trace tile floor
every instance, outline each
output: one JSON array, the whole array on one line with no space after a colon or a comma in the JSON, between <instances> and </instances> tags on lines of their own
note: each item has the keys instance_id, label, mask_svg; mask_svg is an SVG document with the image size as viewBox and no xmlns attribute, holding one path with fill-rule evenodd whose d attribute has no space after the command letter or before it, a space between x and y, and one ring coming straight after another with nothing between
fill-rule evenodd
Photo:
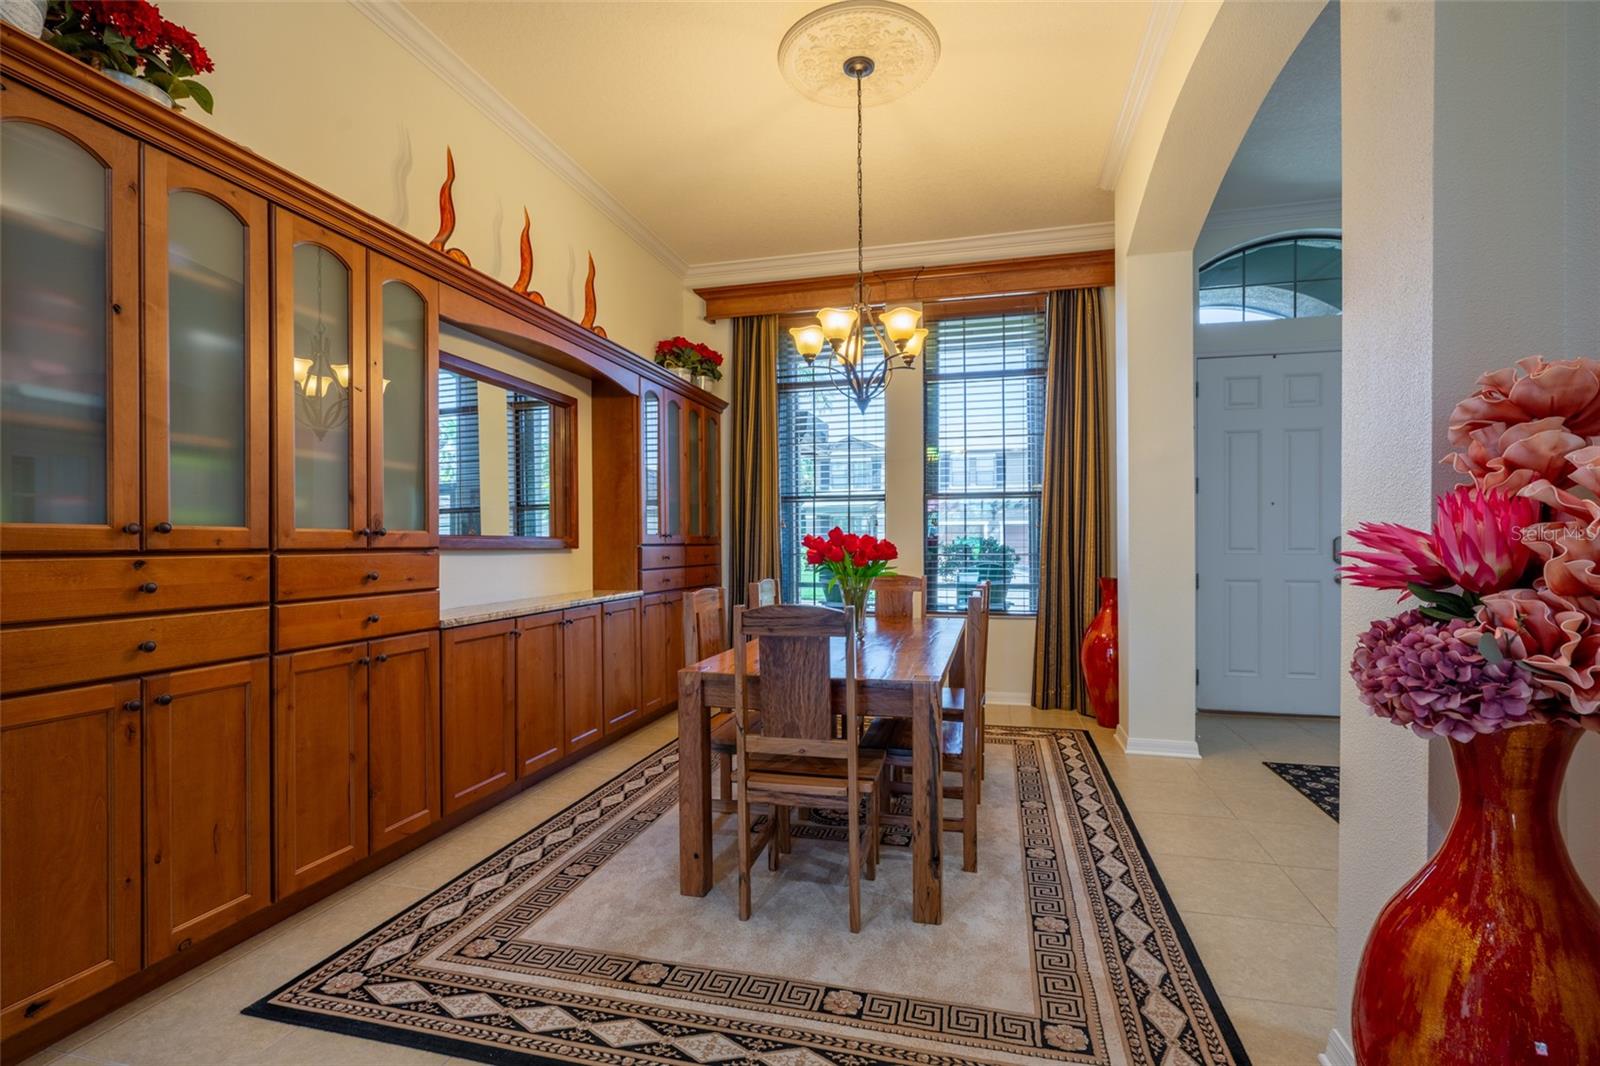
<instances>
[{"instance_id":1,"label":"tile floor","mask_svg":"<svg viewBox=\"0 0 1600 1066\"><path fill-rule=\"evenodd\" d=\"M1337 721L1202 714L1199 724L1200 761L1125 756L1111 734L1079 716L1021 708L992 708L995 723L1064 725L1090 728L1255 1066L1311 1066L1322 1049L1333 1020L1334 939L1337 824L1260 764L1263 760L1338 763ZM219 957L60 1041L24 1066L262 1064L336 1066L439 1066L464 1060L241 1016L238 1011L669 739L676 723L668 716Z\"/></svg>"}]
</instances>

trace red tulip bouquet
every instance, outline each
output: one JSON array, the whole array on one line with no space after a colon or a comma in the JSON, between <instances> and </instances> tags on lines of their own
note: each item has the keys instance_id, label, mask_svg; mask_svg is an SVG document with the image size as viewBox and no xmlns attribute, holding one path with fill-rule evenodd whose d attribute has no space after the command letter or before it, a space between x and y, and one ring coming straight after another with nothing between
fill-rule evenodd
<instances>
[{"instance_id":1,"label":"red tulip bouquet","mask_svg":"<svg viewBox=\"0 0 1600 1066\"><path fill-rule=\"evenodd\" d=\"M826 536L806 535L802 540L808 563L830 578L826 587L829 592L837 586L845 603L855 612L858 636L862 633L861 624L867 596L876 577L892 572L889 564L898 558L898 549L893 542L867 534L844 533L837 525Z\"/></svg>"},{"instance_id":2,"label":"red tulip bouquet","mask_svg":"<svg viewBox=\"0 0 1600 1066\"><path fill-rule=\"evenodd\" d=\"M1479 378L1477 391L1454 408L1448 438L1458 449L1444 460L1473 481L1439 498L1432 531L1368 522L1348 534L1364 549L1343 553L1355 562L1342 568L1354 584L1413 595L1421 606L1375 623L1359 640L1351 670L1366 706L1424 736L1446 736L1461 741L1523 723L1558 722L1600 731L1600 468L1600 359L1550 362L1534 357Z\"/></svg>"}]
</instances>

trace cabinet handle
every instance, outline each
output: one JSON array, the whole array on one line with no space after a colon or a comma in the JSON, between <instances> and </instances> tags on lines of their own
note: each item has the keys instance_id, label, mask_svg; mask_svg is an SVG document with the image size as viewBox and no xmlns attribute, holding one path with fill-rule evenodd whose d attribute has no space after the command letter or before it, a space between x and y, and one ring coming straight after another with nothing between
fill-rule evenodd
<instances>
[{"instance_id":1,"label":"cabinet handle","mask_svg":"<svg viewBox=\"0 0 1600 1066\"><path fill-rule=\"evenodd\" d=\"M123 309L120 302L112 302L111 307L114 314L121 314Z\"/></svg>"},{"instance_id":2,"label":"cabinet handle","mask_svg":"<svg viewBox=\"0 0 1600 1066\"><path fill-rule=\"evenodd\" d=\"M523 635L521 630L517 629L513 629L510 634L514 638L519 638Z\"/></svg>"},{"instance_id":3,"label":"cabinet handle","mask_svg":"<svg viewBox=\"0 0 1600 1066\"><path fill-rule=\"evenodd\" d=\"M155 703L162 706L169 706L173 701L173 696L170 694L161 694L155 698Z\"/></svg>"},{"instance_id":4,"label":"cabinet handle","mask_svg":"<svg viewBox=\"0 0 1600 1066\"><path fill-rule=\"evenodd\" d=\"M122 709L129 712L141 710L143 705L141 700L137 699L133 699L124 702Z\"/></svg>"},{"instance_id":5,"label":"cabinet handle","mask_svg":"<svg viewBox=\"0 0 1600 1066\"><path fill-rule=\"evenodd\" d=\"M138 646L139 650L146 653L151 653L157 650L157 644L155 641L148 640L141 642Z\"/></svg>"},{"instance_id":6,"label":"cabinet handle","mask_svg":"<svg viewBox=\"0 0 1600 1066\"><path fill-rule=\"evenodd\" d=\"M376 571L369 571L364 574L364 580L368 582L374 582L380 580L380 574Z\"/></svg>"},{"instance_id":7,"label":"cabinet handle","mask_svg":"<svg viewBox=\"0 0 1600 1066\"><path fill-rule=\"evenodd\" d=\"M380 525L380 526L373 530L373 535L379 537L385 537L388 533L386 527Z\"/></svg>"},{"instance_id":8,"label":"cabinet handle","mask_svg":"<svg viewBox=\"0 0 1600 1066\"><path fill-rule=\"evenodd\" d=\"M364 527L357 531L360 536L366 537L371 535L372 529Z\"/></svg>"},{"instance_id":9,"label":"cabinet handle","mask_svg":"<svg viewBox=\"0 0 1600 1066\"><path fill-rule=\"evenodd\" d=\"M142 526L137 522L128 522L123 527L123 532L130 534L138 534L142 532Z\"/></svg>"},{"instance_id":10,"label":"cabinet handle","mask_svg":"<svg viewBox=\"0 0 1600 1066\"><path fill-rule=\"evenodd\" d=\"M161 534L170 534L174 528L170 522L164 521L157 523L154 527L154 532Z\"/></svg>"},{"instance_id":11,"label":"cabinet handle","mask_svg":"<svg viewBox=\"0 0 1600 1066\"><path fill-rule=\"evenodd\" d=\"M154 594L158 589L158 585L153 582L147 582L139 586L139 591L148 594Z\"/></svg>"},{"instance_id":12,"label":"cabinet handle","mask_svg":"<svg viewBox=\"0 0 1600 1066\"><path fill-rule=\"evenodd\" d=\"M371 664L371 659L365 655L357 659L357 664L365 666Z\"/></svg>"},{"instance_id":13,"label":"cabinet handle","mask_svg":"<svg viewBox=\"0 0 1600 1066\"><path fill-rule=\"evenodd\" d=\"M380 617L377 613L367 615L366 622L370 624L376 623L380 621Z\"/></svg>"},{"instance_id":14,"label":"cabinet handle","mask_svg":"<svg viewBox=\"0 0 1600 1066\"><path fill-rule=\"evenodd\" d=\"M381 664L388 661L389 657L386 653L381 653L376 656L376 662Z\"/></svg>"}]
</instances>

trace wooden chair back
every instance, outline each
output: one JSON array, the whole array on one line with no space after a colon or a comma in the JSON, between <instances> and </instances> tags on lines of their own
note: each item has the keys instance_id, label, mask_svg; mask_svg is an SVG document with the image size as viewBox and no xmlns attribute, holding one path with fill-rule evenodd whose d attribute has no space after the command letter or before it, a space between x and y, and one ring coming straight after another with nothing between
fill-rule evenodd
<instances>
[{"instance_id":1,"label":"wooden chair back","mask_svg":"<svg viewBox=\"0 0 1600 1066\"><path fill-rule=\"evenodd\" d=\"M726 594L722 587L710 587L685 594L683 602L683 646L686 666L690 666L728 649L725 600Z\"/></svg>"},{"instance_id":2,"label":"wooden chair back","mask_svg":"<svg viewBox=\"0 0 1600 1066\"><path fill-rule=\"evenodd\" d=\"M779 601L777 580L771 578L765 578L748 584L746 607L759 607L776 605Z\"/></svg>"},{"instance_id":3,"label":"wooden chair back","mask_svg":"<svg viewBox=\"0 0 1600 1066\"><path fill-rule=\"evenodd\" d=\"M854 618L851 612L806 605L773 605L753 608L737 607L734 616L734 646L742 648L748 639L758 640L760 708L749 707L746 656L736 655L733 709L737 726L739 765L744 767L746 753L847 759L852 782L856 771L858 735ZM845 640L845 739L836 739L831 701L831 644L834 637ZM759 715L760 733L750 729Z\"/></svg>"},{"instance_id":4,"label":"wooden chair back","mask_svg":"<svg viewBox=\"0 0 1600 1066\"><path fill-rule=\"evenodd\" d=\"M926 616L927 608L924 577L901 575L883 575L874 580L872 589L875 594L875 615L881 619L907 619Z\"/></svg>"},{"instance_id":5,"label":"wooden chair back","mask_svg":"<svg viewBox=\"0 0 1600 1066\"><path fill-rule=\"evenodd\" d=\"M984 663L986 656L988 607L987 606L987 588L977 588L969 594L965 612L964 671L964 685L966 689L965 717L969 727L975 727L977 711L981 706L984 681Z\"/></svg>"},{"instance_id":6,"label":"wooden chair back","mask_svg":"<svg viewBox=\"0 0 1600 1066\"><path fill-rule=\"evenodd\" d=\"M968 664L975 672L969 673L968 685L971 692L976 693L980 707L986 700L986 670L991 608L991 583L985 579L976 586L975 595L981 596L981 613L973 631L976 635L975 661ZM968 625L973 625L973 620L969 609Z\"/></svg>"}]
</instances>

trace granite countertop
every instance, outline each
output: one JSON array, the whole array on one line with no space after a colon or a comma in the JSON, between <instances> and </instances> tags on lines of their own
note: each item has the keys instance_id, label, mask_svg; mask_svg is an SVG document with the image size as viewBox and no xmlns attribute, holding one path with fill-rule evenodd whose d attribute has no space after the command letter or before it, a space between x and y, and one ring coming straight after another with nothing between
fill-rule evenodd
<instances>
[{"instance_id":1,"label":"granite countertop","mask_svg":"<svg viewBox=\"0 0 1600 1066\"><path fill-rule=\"evenodd\" d=\"M441 611L440 627L445 629L504 619L642 596L640 590L585 590L550 594L533 597L483 604L459 606Z\"/></svg>"}]
</instances>

